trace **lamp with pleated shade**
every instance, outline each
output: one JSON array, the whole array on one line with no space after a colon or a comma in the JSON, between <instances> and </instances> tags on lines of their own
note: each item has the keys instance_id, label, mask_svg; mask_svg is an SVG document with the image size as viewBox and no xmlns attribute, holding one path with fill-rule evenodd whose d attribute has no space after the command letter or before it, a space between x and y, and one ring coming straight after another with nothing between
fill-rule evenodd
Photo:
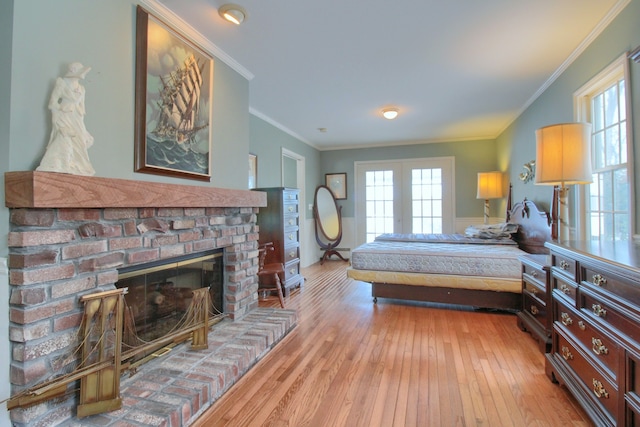
<instances>
[{"instance_id":1,"label":"lamp with pleated shade","mask_svg":"<svg viewBox=\"0 0 640 427\"><path fill-rule=\"evenodd\" d=\"M488 225L489 217L489 199L504 198L503 179L503 174L498 171L493 171L491 172L482 172L478 173L477 184L477 199L484 199L485 202L484 207L484 223Z\"/></svg>"},{"instance_id":2,"label":"lamp with pleated shade","mask_svg":"<svg viewBox=\"0 0 640 427\"><path fill-rule=\"evenodd\" d=\"M535 183L541 185L548 185L559 186L559 241L569 241L569 228L568 185L592 183L591 162L591 123L564 123L543 127L536 131L536 170Z\"/></svg>"}]
</instances>

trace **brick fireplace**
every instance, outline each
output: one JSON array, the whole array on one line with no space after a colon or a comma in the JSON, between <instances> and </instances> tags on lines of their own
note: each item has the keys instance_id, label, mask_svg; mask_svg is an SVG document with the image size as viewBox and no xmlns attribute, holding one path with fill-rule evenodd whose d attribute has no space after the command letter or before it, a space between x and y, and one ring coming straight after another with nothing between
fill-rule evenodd
<instances>
[{"instance_id":1,"label":"brick fireplace","mask_svg":"<svg viewBox=\"0 0 640 427\"><path fill-rule=\"evenodd\" d=\"M131 266L219 248L223 249L224 267L224 313L233 321L242 319L258 307L257 278L258 232L256 216L260 207L266 206L266 195L260 192L79 176L41 172L10 172L5 175L6 206L10 208L9 256L11 368L12 394L33 386L58 369L65 370L64 355L73 351L78 343L76 334L84 310L78 298L89 293L113 289L118 279L118 269ZM11 418L27 424L34 416L29 409L14 409ZM39 404L38 420L46 408L55 411L55 403Z\"/></svg>"}]
</instances>

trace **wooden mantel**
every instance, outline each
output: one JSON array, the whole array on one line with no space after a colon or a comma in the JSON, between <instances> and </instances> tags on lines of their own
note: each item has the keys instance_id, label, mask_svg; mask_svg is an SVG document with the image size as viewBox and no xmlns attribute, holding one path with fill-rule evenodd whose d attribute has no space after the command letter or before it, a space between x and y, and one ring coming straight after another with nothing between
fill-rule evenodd
<instances>
[{"instance_id":1,"label":"wooden mantel","mask_svg":"<svg viewBox=\"0 0 640 427\"><path fill-rule=\"evenodd\" d=\"M116 208L165 207L172 208L183 207L263 207L267 205L265 192L217 188L109 178L92 177L50 172L21 171L5 173L5 205L10 208Z\"/></svg>"}]
</instances>

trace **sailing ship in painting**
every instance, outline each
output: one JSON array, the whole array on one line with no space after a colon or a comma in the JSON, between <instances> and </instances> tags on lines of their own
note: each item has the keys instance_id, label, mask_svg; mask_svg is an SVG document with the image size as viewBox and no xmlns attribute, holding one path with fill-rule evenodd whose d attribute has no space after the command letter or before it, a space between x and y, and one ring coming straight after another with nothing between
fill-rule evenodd
<instances>
[{"instance_id":1,"label":"sailing ship in painting","mask_svg":"<svg viewBox=\"0 0 640 427\"><path fill-rule=\"evenodd\" d=\"M205 62L200 63L192 53L177 67L167 75L158 77L160 81L155 108L157 114L154 127L147 134L147 163L158 166L204 174L208 173L209 151L208 133L202 132L206 137L199 137L199 133L208 128L208 112L202 110L202 98L203 74Z\"/></svg>"},{"instance_id":2,"label":"sailing ship in painting","mask_svg":"<svg viewBox=\"0 0 640 427\"><path fill-rule=\"evenodd\" d=\"M198 125L200 98L202 82L202 72L194 56L190 55L185 61L183 66L172 72L166 77L160 77L162 83L160 111L160 118L156 127L151 133L156 139L168 139L181 145L185 150L189 148L189 143L193 142L195 134L200 130L206 128L209 124Z\"/></svg>"}]
</instances>

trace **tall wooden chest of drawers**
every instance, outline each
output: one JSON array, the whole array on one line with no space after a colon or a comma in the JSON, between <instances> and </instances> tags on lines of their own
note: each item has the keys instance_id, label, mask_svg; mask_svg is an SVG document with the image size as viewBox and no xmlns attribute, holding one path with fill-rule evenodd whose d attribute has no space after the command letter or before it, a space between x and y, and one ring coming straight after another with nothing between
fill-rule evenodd
<instances>
[{"instance_id":1,"label":"tall wooden chest of drawers","mask_svg":"<svg viewBox=\"0 0 640 427\"><path fill-rule=\"evenodd\" d=\"M300 272L300 256L299 233L300 210L299 203L299 190L294 188L274 187L276 188L259 188L254 190L266 192L267 196L267 208L260 208L257 218L257 223L259 227L259 243L273 242L275 250L269 255L268 262L281 262L285 268L284 294L288 296L290 289L303 284L304 279Z\"/></svg>"},{"instance_id":2,"label":"tall wooden chest of drawers","mask_svg":"<svg viewBox=\"0 0 640 427\"><path fill-rule=\"evenodd\" d=\"M583 407L596 425L640 426L640 249L634 243L624 242L593 242L546 243L551 252L551 279L553 320L552 339L552 350L547 356L546 372L551 378L565 385Z\"/></svg>"}]
</instances>

